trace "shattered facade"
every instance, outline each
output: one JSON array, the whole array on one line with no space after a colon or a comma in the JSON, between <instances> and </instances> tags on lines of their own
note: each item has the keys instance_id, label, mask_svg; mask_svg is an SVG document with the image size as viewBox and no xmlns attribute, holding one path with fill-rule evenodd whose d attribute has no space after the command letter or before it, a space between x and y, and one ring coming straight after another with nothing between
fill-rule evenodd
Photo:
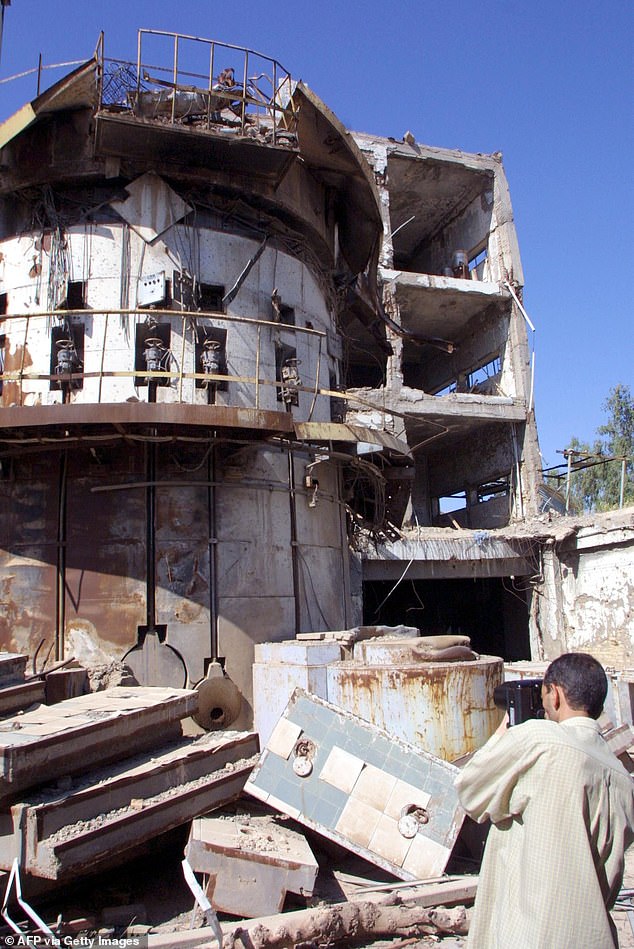
<instances>
[{"instance_id":1,"label":"shattered facade","mask_svg":"<svg viewBox=\"0 0 634 949\"><path fill-rule=\"evenodd\" d=\"M95 56L33 99L0 127L0 585L0 646L32 655L40 647L57 659L127 659L143 683L178 687L198 682L217 661L224 671L208 710L211 728L251 721L253 645L287 640L302 632L345 629L364 621L407 623L427 632L467 632L478 650L514 659L530 658L531 580L539 573L540 543L523 525L539 512L539 463L522 274L509 194L500 156L471 155L349 132L307 86L294 80L277 62L241 48L176 35L141 30L137 63L107 60L100 43ZM402 576L398 597L388 595Z\"/></svg>"}]
</instances>

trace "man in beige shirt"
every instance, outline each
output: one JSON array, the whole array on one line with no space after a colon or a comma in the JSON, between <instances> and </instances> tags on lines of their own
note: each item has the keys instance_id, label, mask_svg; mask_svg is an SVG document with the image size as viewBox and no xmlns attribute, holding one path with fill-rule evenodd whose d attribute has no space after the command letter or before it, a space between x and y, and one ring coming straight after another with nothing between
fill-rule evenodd
<instances>
[{"instance_id":1,"label":"man in beige shirt","mask_svg":"<svg viewBox=\"0 0 634 949\"><path fill-rule=\"evenodd\" d=\"M607 681L602 665L586 654L564 654L549 665L542 684L542 699L547 720L531 720L511 728L502 727L470 760L457 778L456 786L464 809L476 822L491 820L469 935L468 949L613 949L618 943L610 912L622 883L625 851L634 839L634 781L601 737L597 722L607 694Z\"/></svg>"}]
</instances>

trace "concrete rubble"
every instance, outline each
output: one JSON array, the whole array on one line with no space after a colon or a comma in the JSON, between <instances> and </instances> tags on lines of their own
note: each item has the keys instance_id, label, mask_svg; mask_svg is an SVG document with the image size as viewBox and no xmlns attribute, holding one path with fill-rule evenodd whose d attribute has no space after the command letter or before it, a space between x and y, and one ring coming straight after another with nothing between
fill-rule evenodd
<instances>
[{"instance_id":1,"label":"concrete rubble","mask_svg":"<svg viewBox=\"0 0 634 949\"><path fill-rule=\"evenodd\" d=\"M314 855L304 836L293 829L290 822L257 813L257 808L249 808L247 803L242 814L229 815L216 811L193 821L185 855L193 870L206 876L209 881L205 890L215 910L233 915L253 917L270 915L281 911L288 892L311 897L319 867Z\"/></svg>"},{"instance_id":2,"label":"concrete rubble","mask_svg":"<svg viewBox=\"0 0 634 949\"><path fill-rule=\"evenodd\" d=\"M238 799L258 751L258 737L252 732L222 732L183 737L182 720L192 715L198 705L196 691L127 686L77 696L51 706L41 705L0 721L0 868L9 871L17 857L23 874L58 882L91 871L206 811Z\"/></svg>"}]
</instances>

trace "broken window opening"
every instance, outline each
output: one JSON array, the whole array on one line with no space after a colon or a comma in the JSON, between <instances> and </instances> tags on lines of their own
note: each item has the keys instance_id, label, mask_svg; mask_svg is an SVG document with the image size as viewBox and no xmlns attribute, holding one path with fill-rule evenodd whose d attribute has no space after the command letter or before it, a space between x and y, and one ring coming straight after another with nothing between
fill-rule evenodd
<instances>
[{"instance_id":1,"label":"broken window opening","mask_svg":"<svg viewBox=\"0 0 634 949\"><path fill-rule=\"evenodd\" d=\"M496 481L479 485L477 489L477 497L478 503L482 503L504 495L508 495L510 491L510 482L508 477Z\"/></svg>"},{"instance_id":2,"label":"broken window opening","mask_svg":"<svg viewBox=\"0 0 634 949\"><path fill-rule=\"evenodd\" d=\"M501 357L497 355L485 363L470 371L468 375L467 385L470 392L477 392L487 394L499 394L497 384L499 380L501 372Z\"/></svg>"},{"instance_id":3,"label":"broken window opening","mask_svg":"<svg viewBox=\"0 0 634 949\"><path fill-rule=\"evenodd\" d=\"M471 253L468 263L468 268L472 279L483 280L484 278L485 265L488 258L488 249L486 245Z\"/></svg>"},{"instance_id":4,"label":"broken window opening","mask_svg":"<svg viewBox=\"0 0 634 949\"><path fill-rule=\"evenodd\" d=\"M225 287L221 285L199 283L197 286L197 309L204 312L218 312L223 313L225 310L223 301L225 296Z\"/></svg>"},{"instance_id":5,"label":"broken window opening","mask_svg":"<svg viewBox=\"0 0 634 949\"><path fill-rule=\"evenodd\" d=\"M465 490L451 495L439 497L437 500L439 512L441 514L445 514L464 509L467 507L467 499Z\"/></svg>"},{"instance_id":6,"label":"broken window opening","mask_svg":"<svg viewBox=\"0 0 634 949\"><path fill-rule=\"evenodd\" d=\"M68 281L66 295L65 299L60 303L56 309L63 310L83 310L87 308L86 303L86 283L82 281Z\"/></svg>"},{"instance_id":7,"label":"broken window opening","mask_svg":"<svg viewBox=\"0 0 634 949\"><path fill-rule=\"evenodd\" d=\"M507 577L485 577L406 580L398 586L398 596L388 596L395 580L367 581L363 583L363 620L366 625L382 625L395 626L402 623L418 628L422 635L438 635L447 633L469 635L473 649L481 654L501 656L507 661L530 660L529 615L527 593L531 578L523 576Z\"/></svg>"},{"instance_id":8,"label":"broken window opening","mask_svg":"<svg viewBox=\"0 0 634 949\"><path fill-rule=\"evenodd\" d=\"M441 389L434 392L432 394L440 397L451 394L457 391L457 382L453 381Z\"/></svg>"}]
</instances>

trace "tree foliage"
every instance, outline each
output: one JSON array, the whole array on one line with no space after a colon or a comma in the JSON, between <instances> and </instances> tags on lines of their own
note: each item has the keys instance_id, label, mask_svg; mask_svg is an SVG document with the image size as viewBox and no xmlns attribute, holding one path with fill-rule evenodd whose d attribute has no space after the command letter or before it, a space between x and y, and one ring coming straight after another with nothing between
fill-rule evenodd
<instances>
[{"instance_id":1,"label":"tree foliage","mask_svg":"<svg viewBox=\"0 0 634 949\"><path fill-rule=\"evenodd\" d=\"M613 510L619 507L624 463L625 470L623 506L634 504L634 398L628 386L618 384L611 390L603 406L608 421L598 428L593 444L584 443L575 437L570 440L568 450L573 452L574 469L571 479L570 494L571 508L585 512ZM595 457L587 457L587 466L577 468L577 464L583 464L582 454Z\"/></svg>"}]
</instances>

